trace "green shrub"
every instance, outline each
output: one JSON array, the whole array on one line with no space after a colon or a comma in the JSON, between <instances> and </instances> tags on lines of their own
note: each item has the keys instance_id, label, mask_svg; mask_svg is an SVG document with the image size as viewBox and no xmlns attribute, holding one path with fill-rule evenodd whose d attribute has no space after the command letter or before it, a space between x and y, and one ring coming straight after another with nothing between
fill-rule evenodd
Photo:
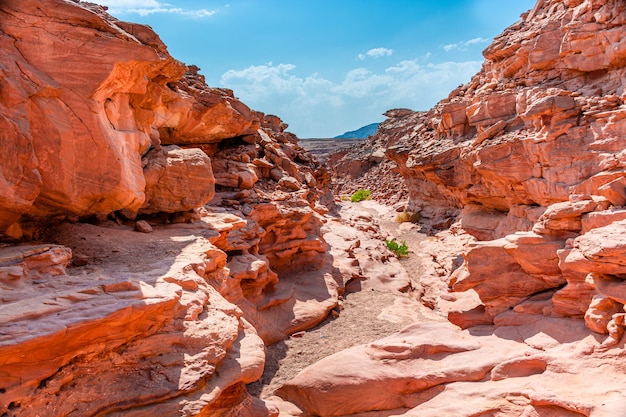
<instances>
[{"instance_id":1,"label":"green shrub","mask_svg":"<svg viewBox=\"0 0 626 417\"><path fill-rule=\"evenodd\" d=\"M350 201L353 202L359 202L365 200L370 199L371 191L369 190L363 189L359 189L351 196Z\"/></svg>"},{"instance_id":2,"label":"green shrub","mask_svg":"<svg viewBox=\"0 0 626 417\"><path fill-rule=\"evenodd\" d=\"M408 256L409 252L409 248L405 241L398 243L395 238L389 241L385 241L387 248L393 252L399 257L403 257Z\"/></svg>"},{"instance_id":3,"label":"green shrub","mask_svg":"<svg viewBox=\"0 0 626 417\"><path fill-rule=\"evenodd\" d=\"M418 212L413 213L404 211L398 214L395 219L397 223L411 222L412 223L418 223L421 218L421 214Z\"/></svg>"}]
</instances>

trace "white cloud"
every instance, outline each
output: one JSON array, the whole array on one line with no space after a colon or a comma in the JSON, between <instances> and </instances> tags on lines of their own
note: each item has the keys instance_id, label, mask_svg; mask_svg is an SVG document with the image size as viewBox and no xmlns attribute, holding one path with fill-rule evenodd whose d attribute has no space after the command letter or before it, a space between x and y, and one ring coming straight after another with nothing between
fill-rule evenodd
<instances>
[{"instance_id":1,"label":"white cloud","mask_svg":"<svg viewBox=\"0 0 626 417\"><path fill-rule=\"evenodd\" d=\"M470 47L474 45L487 43L491 40L479 37L478 37L463 42L451 44L444 45L442 48L447 52L454 50L463 51L467 50Z\"/></svg>"},{"instance_id":2,"label":"white cloud","mask_svg":"<svg viewBox=\"0 0 626 417\"><path fill-rule=\"evenodd\" d=\"M124 8L122 9L131 8L151 8L160 7L159 1L154 0L101 0L97 3L108 6L112 8Z\"/></svg>"},{"instance_id":3,"label":"white cloud","mask_svg":"<svg viewBox=\"0 0 626 417\"><path fill-rule=\"evenodd\" d=\"M468 46L476 44L488 43L490 40L485 38L479 37L468 40L464 43L467 47Z\"/></svg>"},{"instance_id":4,"label":"white cloud","mask_svg":"<svg viewBox=\"0 0 626 417\"><path fill-rule=\"evenodd\" d=\"M378 58L386 56L390 56L395 52L393 51L395 50L381 47L379 48L375 48L371 49L364 54L359 54L358 57L359 60L364 60L368 57L374 58Z\"/></svg>"},{"instance_id":5,"label":"white cloud","mask_svg":"<svg viewBox=\"0 0 626 417\"><path fill-rule=\"evenodd\" d=\"M109 13L114 15L133 14L137 14L143 16L159 13L175 14L197 18L207 17L217 13L213 10L203 9L185 9L166 3L162 3L156 0L97 0L100 4L109 7Z\"/></svg>"},{"instance_id":6,"label":"white cloud","mask_svg":"<svg viewBox=\"0 0 626 417\"><path fill-rule=\"evenodd\" d=\"M402 61L381 71L372 71L365 68L356 68L346 73L342 80L332 81L317 74L305 76L297 75L295 65L287 64L251 66L242 70L230 70L222 75L220 85L231 88L242 101L254 109L279 115L290 126L290 130L301 137L315 137L334 136L344 132L346 124L357 127L382 119L381 114L390 108L407 107L425 111L459 85L466 82L480 69L481 63L476 61L421 64L418 59Z\"/></svg>"}]
</instances>

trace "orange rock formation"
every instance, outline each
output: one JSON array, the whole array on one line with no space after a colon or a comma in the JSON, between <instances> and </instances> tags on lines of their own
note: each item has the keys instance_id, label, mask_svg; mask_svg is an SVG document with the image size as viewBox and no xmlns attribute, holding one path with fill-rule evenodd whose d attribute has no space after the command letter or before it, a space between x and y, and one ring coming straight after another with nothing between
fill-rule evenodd
<instances>
[{"instance_id":1,"label":"orange rock formation","mask_svg":"<svg viewBox=\"0 0 626 417\"><path fill-rule=\"evenodd\" d=\"M424 221L442 228L459 219L461 228L479 241L468 248L464 264L451 278L452 290L459 291L475 290L481 298L486 322L534 294L549 290L558 290L553 298L554 306L545 314L579 317L585 314L596 288L584 276L602 267L587 264L579 273L574 248L577 242L594 229L624 218L623 207L626 202L626 163L624 159L626 119L624 80L626 73L626 44L618 34L624 34L625 5L617 1L580 1L566 2L542 0L517 23L507 29L484 51L485 59L482 70L467 84L458 88L428 112L414 112L402 109L387 112L388 118L364 149L382 149L395 164L391 169L402 174L409 196L407 211L419 214ZM335 169L340 175L356 162L354 153ZM358 170L357 175L370 179L372 174ZM387 187L382 185L379 197L387 197ZM454 322L463 325L462 320L455 314ZM375 166L371 171L378 177L382 177Z\"/></svg>"},{"instance_id":2,"label":"orange rock formation","mask_svg":"<svg viewBox=\"0 0 626 417\"><path fill-rule=\"evenodd\" d=\"M336 189L370 188L393 204L408 195L407 211L420 214L424 230L442 231L413 249L423 258L424 276L412 276L386 251L372 215L324 216L333 205L329 173L314 161L278 117L255 112L235 98L231 90L207 87L197 68L177 62L150 28L113 19L101 6L72 0L5 0L0 3L0 134L5 151L0 157L0 236L9 244L0 247L0 408L2 416L380 416L616 416L626 414L622 358L626 295L626 172L625 147L626 7L621 0L542 0L487 48L482 71L428 112L392 109L375 137L339 162ZM346 289L411 291L440 316L378 341L348 349L310 366L266 400L250 397L246 387L264 372L265 346L323 321Z\"/></svg>"}]
</instances>

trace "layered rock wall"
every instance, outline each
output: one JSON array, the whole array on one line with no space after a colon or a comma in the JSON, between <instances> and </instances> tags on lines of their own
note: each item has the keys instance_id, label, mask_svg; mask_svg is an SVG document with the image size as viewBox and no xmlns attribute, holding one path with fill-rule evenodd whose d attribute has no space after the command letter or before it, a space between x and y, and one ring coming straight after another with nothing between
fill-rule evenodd
<instances>
[{"instance_id":1,"label":"layered rock wall","mask_svg":"<svg viewBox=\"0 0 626 417\"><path fill-rule=\"evenodd\" d=\"M397 109L386 113L388 119L380 125L378 133L360 149L382 149L395 164L394 171L402 175L409 198L406 210L418 214L424 224L444 228L458 218L461 229L478 239L466 250L464 265L453 274L449 283L455 291L477 292L482 302L461 318L453 311L451 319L464 327L484 320L489 323L499 314L517 306L532 296L545 297L545 292L554 291L550 306L543 303L541 308L546 315L582 317L588 310L591 301L599 292L588 274L602 273L602 265L580 261L575 242L589 240L597 228L609 227L612 222L621 219L626 193L625 119L626 43L621 39L626 23L626 9L622 2L609 0L569 2L542 0L516 23L507 29L484 51L485 61L480 72L426 113ZM344 173L356 162L343 159L334 171ZM369 171L384 169L382 163ZM374 189L385 189L372 182ZM620 252L617 243L611 250Z\"/></svg>"},{"instance_id":2,"label":"layered rock wall","mask_svg":"<svg viewBox=\"0 0 626 417\"><path fill-rule=\"evenodd\" d=\"M62 0L0 2L0 138L8 150L0 158L0 232L4 241L41 236L46 243L0 247L0 414L10 417L43 415L126 416L277 416L276 406L249 396L245 385L259 378L265 362L264 346L322 321L347 287L404 291L424 285L425 302L459 327L442 322L416 324L389 338L351 349L323 361L288 382L277 394L294 403L280 414L304 414L343 415L370 413L409 415L545 415L604 416L624 414L622 350L625 325L626 192L624 142L626 45L622 39L626 7L618 0L541 1L488 47L482 71L427 113L394 109L365 147L351 153L335 171L346 178L369 172L355 184L383 193L378 197L394 203L409 193L408 211L421 214L422 223L439 229L459 220L446 236L470 232L461 264L447 258L428 280L408 276L394 257L379 256L383 238L359 215L348 224L321 217L333 200L326 189L330 178L299 145L279 118L250 110L228 90L207 87L197 68L175 61L149 27L117 21L98 5ZM340 192L352 191L355 183L338 183Z\"/></svg>"},{"instance_id":3,"label":"layered rock wall","mask_svg":"<svg viewBox=\"0 0 626 417\"><path fill-rule=\"evenodd\" d=\"M624 58L626 51L623 41L615 37L624 30L624 6L621 2L607 1L562 2L540 1L533 10L499 36L484 52L486 60L481 71L467 85L460 87L427 113L400 114L387 120L382 127L403 132L402 139L388 144L387 155L398 164L410 183L410 210L424 212L425 217L446 216L463 210L464 227L481 239L499 237L514 230L529 230L547 205L568 200L570 194L603 194L598 190L624 175Z\"/></svg>"},{"instance_id":4,"label":"layered rock wall","mask_svg":"<svg viewBox=\"0 0 626 417\"><path fill-rule=\"evenodd\" d=\"M624 119L626 115L625 3L615 0L538 1L535 7L495 40L484 52L486 60L481 71L426 113L400 109L388 112L376 135L334 167L343 189L370 188L384 201L386 189L395 186L388 170L402 175L409 200L405 210L419 214L422 231L443 230L418 247L433 259L449 255L446 240L465 241L461 262L444 271L426 271L420 278L425 291L421 302L448 318L449 323L418 323L382 340L351 348L310 366L278 390L278 394L312 415L489 416L608 416L625 414L622 359L624 350L626 287L626 232L626 167ZM395 165L372 158L382 148ZM387 187L374 181L386 172Z\"/></svg>"},{"instance_id":5,"label":"layered rock wall","mask_svg":"<svg viewBox=\"0 0 626 417\"><path fill-rule=\"evenodd\" d=\"M193 144L217 143L224 139L255 133L264 117L235 99L230 91L208 88L194 67L188 67L171 57L157 35L145 26L121 22L105 14L103 8L89 3L50 0L46 1L7 1L2 3L0 11L2 94L0 105L3 143L7 151L3 155L2 196L0 229L13 237L20 237L24 228L28 236L33 233L28 224L45 222L54 217L105 215L122 210L128 212L185 211L211 201L213 180L209 160L184 147ZM184 175L196 176L195 189L189 190L171 181L159 184L155 177L168 181L156 166L183 166ZM163 197L163 187L172 188L174 196ZM181 147L160 151L161 144ZM182 175L180 171L169 177Z\"/></svg>"}]
</instances>

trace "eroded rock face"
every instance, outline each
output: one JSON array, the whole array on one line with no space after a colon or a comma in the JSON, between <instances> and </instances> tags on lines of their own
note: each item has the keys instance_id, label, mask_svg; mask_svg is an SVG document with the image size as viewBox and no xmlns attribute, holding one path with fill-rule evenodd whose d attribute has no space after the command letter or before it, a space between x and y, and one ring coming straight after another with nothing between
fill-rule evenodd
<instances>
[{"instance_id":1,"label":"eroded rock face","mask_svg":"<svg viewBox=\"0 0 626 417\"><path fill-rule=\"evenodd\" d=\"M111 220L102 224L66 223L50 228L46 239L57 244L12 246L0 249L0 318L4 337L0 341L2 411L8 415L146 415L172 415L277 416L276 405L249 397L245 385L258 379L263 369L266 345L319 323L338 302L346 287L404 292L414 284L395 258L389 258L371 215L357 214L346 222L338 218L323 221L318 214L302 211L303 200L299 200L300 210L294 210L292 220L285 201L260 204L265 213L283 212L273 228L259 227L270 219L246 214L232 207L204 206L198 222L152 225L150 233L141 233ZM269 251L262 244L268 235L281 251ZM322 253L316 250L327 239L333 244L332 250Z\"/></svg>"},{"instance_id":2,"label":"eroded rock face","mask_svg":"<svg viewBox=\"0 0 626 417\"><path fill-rule=\"evenodd\" d=\"M408 195L404 177L399 174L403 168L385 157L385 149L396 144L399 138L389 126L384 124L379 126L376 134L361 144L356 145L346 151L330 155L330 164L332 168L334 194L350 195L360 189L366 189L372 191L372 198L382 203L391 205L405 200ZM390 111L385 114L396 114L413 113L412 111L403 109Z\"/></svg>"},{"instance_id":3,"label":"eroded rock face","mask_svg":"<svg viewBox=\"0 0 626 417\"><path fill-rule=\"evenodd\" d=\"M383 248L383 236L373 232L373 215L357 215L348 222L321 217L327 210L329 177L299 145L280 118L251 111L227 90L208 88L196 69L173 60L151 29L110 19L99 6L63 1L8 1L0 3L0 72L0 135L17 158L3 162L0 227L4 236L19 239L30 224L58 216L74 221L51 228L45 238L54 243L0 248L0 412L8 416L63 415L151 416L156 415L268 416L287 415L437 415L609 416L624 415L622 337L626 326L624 268L625 213L623 122L624 44L616 34L623 32L624 5L616 1L542 1L487 49L484 70L428 113L392 109L362 160L339 172L357 175L367 168L383 198L401 198L380 173L391 170L405 178L410 200L407 209L441 229L460 213L460 221L435 239L463 239L466 243L443 248L427 239L422 246L439 267L425 268L426 279L410 276ZM322 321L346 289L407 291L420 288L424 302L467 331L443 322L417 324L383 340L347 350L310 367L278 391L292 405L249 397L245 385L259 378L264 364L264 346ZM70 53L80 44L66 32L88 37L81 54ZM95 215L100 225L77 223L79 216ZM465 246L464 263L452 260L457 246ZM42 38L51 45L41 54ZM192 178L197 189L180 178Z\"/></svg>"},{"instance_id":4,"label":"eroded rock face","mask_svg":"<svg viewBox=\"0 0 626 417\"><path fill-rule=\"evenodd\" d=\"M329 357L305 369L277 391L278 395L298 405L302 413L287 413L291 416L303 415L345 416L355 415L439 416L444 415L466 417L482 415L523 416L607 416L624 412L623 394L614 392L608 384L588 384L581 381L581 376L616 382L623 379L618 370L602 365L614 361L620 354L592 351L598 344L579 320L546 318L519 326L519 314L511 312L507 314L509 323L494 328L485 326L464 332L448 323L420 323L409 326L394 335L369 344L356 346ZM584 372L580 367L584 361Z\"/></svg>"},{"instance_id":5,"label":"eroded rock face","mask_svg":"<svg viewBox=\"0 0 626 417\"><path fill-rule=\"evenodd\" d=\"M144 176L146 180L146 187L145 191L146 199L140 210L141 213L154 213L165 212L170 213L188 211L208 203L214 196L215 179L213 175L210 158L200 149L182 149L177 146L171 145L148 152L145 157L146 165L144 169Z\"/></svg>"},{"instance_id":6,"label":"eroded rock face","mask_svg":"<svg viewBox=\"0 0 626 417\"><path fill-rule=\"evenodd\" d=\"M619 195L623 189L622 178L625 174L623 141L625 113L624 104L624 42L613 37L623 32L625 21L624 4L618 1L586 1L566 2L546 0L538 2L535 8L494 40L484 53L486 59L481 70L468 84L458 88L428 112L414 112L404 109L390 111L374 137L361 147L361 154L382 149L397 166L389 169L402 175L409 195L408 211L421 213L424 219L439 223L444 219L462 214L464 228L482 241L502 237L515 231L529 231L541 214L541 208L567 200L570 194L590 194L608 197L617 188L614 204L622 205ZM358 157L358 152L354 152L335 169L344 177L357 164L372 166L371 157ZM381 163L369 170L381 170Z\"/></svg>"},{"instance_id":7,"label":"eroded rock face","mask_svg":"<svg viewBox=\"0 0 626 417\"><path fill-rule=\"evenodd\" d=\"M0 40L2 85L0 104L1 136L8 152L4 153L0 232L14 225L8 236L20 238L19 229L30 222L44 222L55 216L76 216L105 215L117 211L181 211L200 206L209 200L213 191L210 177L200 184L206 187L195 202L179 202L180 196L155 195L153 183L147 185L142 160L152 148L156 153L161 144L186 146L220 142L224 139L254 133L260 127L262 116L234 98L231 91L208 88L195 67L188 67L172 58L156 34L145 26L121 22L107 15L101 7L87 3L48 0L44 1L6 1L1 4Z\"/></svg>"},{"instance_id":8,"label":"eroded rock face","mask_svg":"<svg viewBox=\"0 0 626 417\"><path fill-rule=\"evenodd\" d=\"M612 230L620 238L607 240L604 245L616 244L610 253L620 253L618 240L624 238L617 221L623 219L626 171L623 136L626 117L624 80L626 67L624 42L614 37L624 30L626 11L622 2L610 0L568 2L541 0L521 20L504 31L485 51L484 68L466 85L458 88L428 112L414 112L403 108L390 111L378 131L361 149L384 147L385 153L397 166L393 169L403 176L410 197L406 211L420 214L422 223L445 227L458 218L460 227L479 241L466 247L464 264L454 272L448 283L454 291L476 293L480 299L479 304L461 306L466 315L450 309L450 319L463 327L491 321L499 314L513 308L557 316L584 317L597 290L588 274L602 274L606 266L594 262L576 246L604 230ZM523 304L529 297L543 297L548 294L549 304L539 300L533 307ZM612 282L621 276L614 271L606 279L596 275L599 283ZM336 172L349 172L348 161L340 162Z\"/></svg>"},{"instance_id":9,"label":"eroded rock face","mask_svg":"<svg viewBox=\"0 0 626 417\"><path fill-rule=\"evenodd\" d=\"M2 283L2 327L4 336L0 342L0 361L3 371L0 381L3 399L2 411L8 415L103 415L120 415L141 405L136 415L170 414L205 415L224 406L224 392L231 392L231 406L251 400L242 385L258 378L263 367L263 343L235 306L227 302L207 281L206 277L225 275L226 255L209 242L220 233L208 227L195 229L196 235L190 235L187 228L160 229L153 232L153 238L160 242L147 249L142 243L144 234L134 232L130 229L108 229L78 224L62 226L53 232L57 238L85 252L92 266L66 269L73 254L66 246L19 246L2 249L3 276ZM88 239L92 240L91 244L79 246Z\"/></svg>"},{"instance_id":10,"label":"eroded rock face","mask_svg":"<svg viewBox=\"0 0 626 417\"><path fill-rule=\"evenodd\" d=\"M442 415L605 416L624 413L623 393L611 395L605 387L590 391L577 374L619 381L617 358L623 355L626 314L624 205L626 201L624 145L626 50L619 34L624 32L626 13L625 3L613 0L541 1L484 51L486 62L470 83L457 89L427 113L400 109L388 112L376 135L359 150L365 156L359 161L340 160L337 172L370 170L366 175L386 169L383 163L372 164L370 149L383 147L395 166L386 166L403 176L409 199L406 211L420 214L423 225L454 225L434 237L441 243L452 235L471 234L463 249L463 263L452 272L432 273L421 281L425 289L422 301L465 330L445 340L473 340L486 347L502 343L502 349L515 353L518 341L531 350L521 356L498 359L472 382L473 366L499 353L455 352L431 359L419 340L428 329L410 330L368 346L360 346L308 368L286 385L279 395L299 405L305 413L329 415L358 415L373 410L390 410L375 415L437 416ZM467 354L466 369L438 387L430 387L458 370L448 362ZM389 355L381 364L367 354L374 346ZM431 248L430 257L437 258L437 243L424 243L420 249ZM439 365L430 375L421 375L434 361ZM389 397L377 393L391 386ZM611 370L601 377L595 368ZM433 334L425 340L437 341L439 334ZM597 401L596 395L607 398L607 402ZM412 358L412 350L423 352ZM412 377L404 379L408 368Z\"/></svg>"}]
</instances>

